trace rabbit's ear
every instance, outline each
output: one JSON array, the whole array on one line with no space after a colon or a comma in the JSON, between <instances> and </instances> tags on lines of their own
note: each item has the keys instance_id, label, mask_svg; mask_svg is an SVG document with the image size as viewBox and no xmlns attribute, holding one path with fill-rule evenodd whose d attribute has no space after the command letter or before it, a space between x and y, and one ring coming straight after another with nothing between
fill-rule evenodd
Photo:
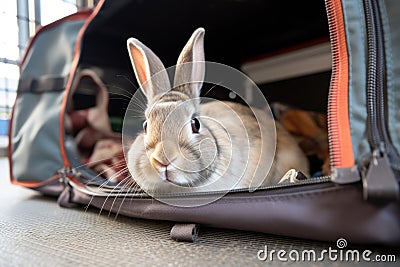
<instances>
[{"instance_id":1,"label":"rabbit's ear","mask_svg":"<svg viewBox=\"0 0 400 267\"><path fill-rule=\"evenodd\" d=\"M205 71L204 52L204 48L203 44L204 36L205 31L204 28L198 28L193 34L183 49L178 59L176 69L174 81L174 90L179 90L193 98L199 97L201 88L204 80ZM189 86L179 86L184 84L189 84Z\"/></svg>"},{"instance_id":2,"label":"rabbit's ear","mask_svg":"<svg viewBox=\"0 0 400 267\"><path fill-rule=\"evenodd\" d=\"M171 84L164 66L160 59L147 47L142 43L138 40L134 38L129 38L127 42L128 50L133 68L138 82L147 98L150 102L153 97L159 93L166 92L171 89Z\"/></svg>"}]
</instances>

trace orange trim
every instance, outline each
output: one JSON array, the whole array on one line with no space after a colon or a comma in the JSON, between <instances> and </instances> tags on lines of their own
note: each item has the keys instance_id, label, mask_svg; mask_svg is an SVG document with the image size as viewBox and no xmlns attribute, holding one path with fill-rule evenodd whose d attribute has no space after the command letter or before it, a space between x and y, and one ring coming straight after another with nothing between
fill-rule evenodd
<instances>
[{"instance_id":1,"label":"orange trim","mask_svg":"<svg viewBox=\"0 0 400 267\"><path fill-rule=\"evenodd\" d=\"M21 181L11 180L11 182L12 184L21 186L28 187L33 189L38 187L43 186L51 182L52 181L56 180L60 178L60 175L57 174L45 180L40 182L34 181Z\"/></svg>"},{"instance_id":2,"label":"orange trim","mask_svg":"<svg viewBox=\"0 0 400 267\"><path fill-rule=\"evenodd\" d=\"M54 179L59 178L59 175L53 176L43 181L17 181L14 177L13 173L12 154L12 127L16 105L14 104L9 122L8 135L9 142L7 150L9 163L10 182L13 184L31 188L34 188L45 184ZM45 26L39 28L35 35L30 39L28 44L24 55L20 63L20 71L27 58L28 52L29 52L37 37L41 32L52 28L66 21L71 21L83 19L87 19L92 12L89 8L78 12L74 14L67 16Z\"/></svg>"},{"instance_id":3,"label":"orange trim","mask_svg":"<svg viewBox=\"0 0 400 267\"><path fill-rule=\"evenodd\" d=\"M349 101L348 97L349 93L349 62L346 38L345 25L343 14L342 5L340 0L328 0L326 3L331 38L332 54L333 63L328 106L328 126L330 142L331 166L334 168L344 168L353 167L355 163L352 145L349 117Z\"/></svg>"},{"instance_id":4,"label":"orange trim","mask_svg":"<svg viewBox=\"0 0 400 267\"><path fill-rule=\"evenodd\" d=\"M68 99L71 89L76 70L77 70L78 64L81 54L81 48L82 38L88 26L96 15L97 15L105 1L106 0L101 0L97 5L93 12L85 22L78 34L75 46L73 60L71 65L71 69L66 86L59 119L59 124L60 148L61 154L63 161L65 167L70 168L70 164L65 148L65 142L64 137L65 131L64 126L64 121L67 105ZM82 183L78 181L75 177L69 177L69 179L78 184L82 186Z\"/></svg>"}]
</instances>

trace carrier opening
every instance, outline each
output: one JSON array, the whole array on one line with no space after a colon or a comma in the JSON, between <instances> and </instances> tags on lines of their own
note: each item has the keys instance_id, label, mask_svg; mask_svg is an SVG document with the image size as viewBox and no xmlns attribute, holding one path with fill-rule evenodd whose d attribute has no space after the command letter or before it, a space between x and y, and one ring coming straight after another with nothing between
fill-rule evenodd
<instances>
[{"instance_id":1,"label":"carrier opening","mask_svg":"<svg viewBox=\"0 0 400 267\"><path fill-rule=\"evenodd\" d=\"M80 58L68 104L66 123L67 134L75 145L78 164L87 166L94 173L88 172L94 177L111 180L110 185L116 185L131 175L126 166L122 142L124 117L129 106L131 98L139 87L129 57L126 45L127 39L131 37L137 38L157 54L167 68L176 64L177 57L193 31L200 26L205 28L204 47L206 61L222 63L242 71L252 79L270 104L274 118L294 139L308 159L309 169L306 178L330 175L327 127L327 103L331 71L329 35L325 6L323 2L303 3L294 2L288 5L278 1L227 1L216 3L209 1L182 4L178 16L175 6L172 2L154 1L150 2L134 1L127 3L111 3L121 7L109 9L110 1L106 1L101 8L98 15L91 22L82 38ZM246 104L245 100L230 90L217 84L204 83L201 96ZM138 118L137 122L131 125L132 133L139 133L145 129L144 120ZM253 93L250 86L247 97L251 98ZM295 178L303 179L300 172ZM152 20L148 22L150 13Z\"/></svg>"}]
</instances>

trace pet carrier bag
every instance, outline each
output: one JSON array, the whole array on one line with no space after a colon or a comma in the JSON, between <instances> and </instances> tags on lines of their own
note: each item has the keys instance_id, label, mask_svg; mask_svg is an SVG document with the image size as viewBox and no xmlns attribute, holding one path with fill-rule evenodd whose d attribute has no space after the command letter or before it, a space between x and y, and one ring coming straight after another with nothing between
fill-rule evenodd
<instances>
[{"instance_id":1,"label":"pet carrier bag","mask_svg":"<svg viewBox=\"0 0 400 267\"><path fill-rule=\"evenodd\" d=\"M114 1L101 1L94 10L81 11L41 28L31 40L21 64L21 74L9 131L9 158L12 183L56 196L61 206L89 205L120 214L138 218L173 221L177 223L170 233L175 239L192 240L195 225L254 231L317 240L334 241L342 237L353 243L400 244L399 162L400 136L400 93L400 15L400 2L391 0L326 0L325 6L317 1L282 3L285 1L208 1L180 3L160 1ZM327 109L331 175L250 190L234 190L217 199L214 192L172 195L168 198L188 202L200 200L207 204L194 207L183 207L166 204L140 191L127 193L116 181L108 181L102 174L102 166L89 167L92 161L82 160L82 153L92 153L83 136L93 136L101 132L100 138L105 136L112 141L107 151L118 148L125 113L129 100L123 97L135 93L136 86L126 46L127 38L134 37L141 40L159 54L166 66L172 66L179 51L192 31L200 26L206 29L205 47L206 59L239 68L244 61L256 58L264 54L272 55L289 47L300 47L305 43L324 40L328 37L331 45L332 63ZM324 104L324 98L316 99L325 90L314 88L310 95L302 92L308 88L296 87L294 101L307 110L313 100ZM76 129L81 124L89 125L94 132L85 132L78 145ZM329 33L324 29L329 24Z\"/></svg>"}]
</instances>

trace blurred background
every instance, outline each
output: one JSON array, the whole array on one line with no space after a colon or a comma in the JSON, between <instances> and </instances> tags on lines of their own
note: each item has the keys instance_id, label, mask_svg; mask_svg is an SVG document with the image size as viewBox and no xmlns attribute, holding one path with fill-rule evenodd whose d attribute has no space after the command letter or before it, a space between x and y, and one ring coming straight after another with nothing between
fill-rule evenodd
<instances>
[{"instance_id":1,"label":"blurred background","mask_svg":"<svg viewBox=\"0 0 400 267\"><path fill-rule=\"evenodd\" d=\"M76 12L81 9L90 8L94 7L98 0L2 0L0 6L0 82L0 156L5 156L8 143L8 125L11 114L13 104L15 102L19 76L19 66L20 60L23 56L29 40L36 32L40 27L46 25L63 17Z\"/></svg>"}]
</instances>

